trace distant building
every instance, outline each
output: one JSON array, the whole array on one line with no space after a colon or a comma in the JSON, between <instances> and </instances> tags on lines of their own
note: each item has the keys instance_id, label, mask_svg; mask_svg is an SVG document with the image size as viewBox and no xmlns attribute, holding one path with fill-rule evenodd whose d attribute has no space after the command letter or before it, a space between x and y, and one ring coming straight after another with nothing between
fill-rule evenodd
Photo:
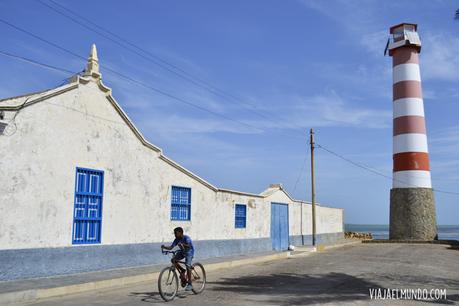
<instances>
[{"instance_id":1,"label":"distant building","mask_svg":"<svg viewBox=\"0 0 459 306\"><path fill-rule=\"evenodd\" d=\"M272 185L260 195L218 188L166 157L161 149L147 141L124 112L111 94L111 90L102 83L95 46L93 46L85 72L72 78L69 84L41 92L0 100L0 157L0 281L160 263L166 260L160 253L160 245L171 241L173 227L180 226L195 240L197 258L231 255L272 250L286 250L289 244L311 244L311 205L291 198L280 184ZM317 229L319 242L326 243L343 238L343 209L317 206Z\"/></svg>"}]
</instances>

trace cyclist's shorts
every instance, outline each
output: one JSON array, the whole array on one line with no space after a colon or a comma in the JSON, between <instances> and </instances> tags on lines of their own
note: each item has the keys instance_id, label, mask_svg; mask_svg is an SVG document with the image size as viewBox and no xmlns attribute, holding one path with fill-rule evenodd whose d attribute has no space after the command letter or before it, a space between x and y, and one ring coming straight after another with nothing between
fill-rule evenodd
<instances>
[{"instance_id":1,"label":"cyclist's shorts","mask_svg":"<svg viewBox=\"0 0 459 306\"><path fill-rule=\"evenodd\" d=\"M175 260L180 260L185 259L185 264L187 267L191 267L193 256L188 254L186 254L182 251L181 251L177 253L176 254L174 257Z\"/></svg>"}]
</instances>

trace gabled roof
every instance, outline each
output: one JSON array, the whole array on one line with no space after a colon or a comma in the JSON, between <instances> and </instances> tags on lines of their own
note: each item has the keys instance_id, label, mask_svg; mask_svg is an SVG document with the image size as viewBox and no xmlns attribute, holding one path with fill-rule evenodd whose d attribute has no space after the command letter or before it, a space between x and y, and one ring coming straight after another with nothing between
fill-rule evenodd
<instances>
[{"instance_id":1,"label":"gabled roof","mask_svg":"<svg viewBox=\"0 0 459 306\"><path fill-rule=\"evenodd\" d=\"M137 128L129 117L123 110L112 94L112 90L103 84L100 73L89 73L86 71L84 75L76 75L70 79L69 84L46 90L27 94L10 98L0 99L0 111L16 111L22 108L28 107L32 105L77 88L82 84L86 84L90 82L95 82L108 100L142 144L155 152L159 153L159 158L167 163L213 190L218 192L218 188L208 182L202 178L165 156L160 148L149 142Z\"/></svg>"},{"instance_id":2,"label":"gabled roof","mask_svg":"<svg viewBox=\"0 0 459 306\"><path fill-rule=\"evenodd\" d=\"M0 99L0 109L7 110L14 110L14 108L16 108L20 106L29 100L33 98L35 98L43 94L45 95L51 91L59 88L61 87L56 87L58 88L53 88L35 92L25 94L17 96L6 98L4 98Z\"/></svg>"},{"instance_id":3,"label":"gabled roof","mask_svg":"<svg viewBox=\"0 0 459 306\"><path fill-rule=\"evenodd\" d=\"M15 111L69 91L79 87L82 84L86 84L90 82L95 82L100 90L105 93L105 96L118 113L140 141L145 146L158 153L160 159L201 183L214 191L219 189L208 182L167 157L165 156L160 148L149 142L137 128L112 95L112 90L103 84L102 80L102 76L99 71L99 67L96 47L93 43L86 67L82 75L75 75L69 80L69 84L46 90L0 100L0 111Z\"/></svg>"},{"instance_id":4,"label":"gabled roof","mask_svg":"<svg viewBox=\"0 0 459 306\"><path fill-rule=\"evenodd\" d=\"M278 183L279 184L271 184L267 189L260 193L263 197L268 197L279 191L283 192L292 202L298 202L308 204L310 204L311 203L306 201L294 199L283 187L283 185ZM315 204L319 205L318 203Z\"/></svg>"},{"instance_id":5,"label":"gabled roof","mask_svg":"<svg viewBox=\"0 0 459 306\"><path fill-rule=\"evenodd\" d=\"M309 204L309 202L294 199L285 191L281 184L273 184L267 189L259 194L230 190L231 189L218 188L164 155L161 149L148 141L137 128L113 96L111 88L103 84L98 62L96 47L93 44L85 72L81 75L76 75L69 79L69 83L58 87L14 97L0 99L0 111L16 111L22 108L30 106L55 96L59 95L77 88L82 84L86 84L90 82L95 82L100 90L104 93L107 99L115 109L142 144L157 153L160 159L209 188L217 192L223 192L253 197L264 198L268 197L278 191L284 192L291 201L301 203Z\"/></svg>"}]
</instances>

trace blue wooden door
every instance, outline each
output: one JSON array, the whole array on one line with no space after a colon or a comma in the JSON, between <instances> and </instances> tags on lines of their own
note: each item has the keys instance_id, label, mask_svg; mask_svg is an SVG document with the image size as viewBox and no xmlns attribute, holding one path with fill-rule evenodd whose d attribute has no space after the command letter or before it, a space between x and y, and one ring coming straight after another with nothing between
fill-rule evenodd
<instances>
[{"instance_id":1,"label":"blue wooden door","mask_svg":"<svg viewBox=\"0 0 459 306\"><path fill-rule=\"evenodd\" d=\"M289 242L288 221L288 205L281 203L271 203L271 234L272 246L274 250L287 250Z\"/></svg>"},{"instance_id":2,"label":"blue wooden door","mask_svg":"<svg viewBox=\"0 0 459 306\"><path fill-rule=\"evenodd\" d=\"M279 209L277 204L272 203L271 206L271 234L272 248L275 250L280 250L280 240L279 219Z\"/></svg>"}]
</instances>

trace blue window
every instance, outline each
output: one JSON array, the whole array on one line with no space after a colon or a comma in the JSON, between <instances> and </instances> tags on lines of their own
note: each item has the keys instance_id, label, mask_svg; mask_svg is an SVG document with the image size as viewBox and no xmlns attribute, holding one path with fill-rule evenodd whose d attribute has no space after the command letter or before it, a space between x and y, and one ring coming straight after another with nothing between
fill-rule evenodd
<instances>
[{"instance_id":1,"label":"blue window","mask_svg":"<svg viewBox=\"0 0 459 306\"><path fill-rule=\"evenodd\" d=\"M235 207L235 228L246 228L246 205L238 204L236 204Z\"/></svg>"},{"instance_id":2,"label":"blue window","mask_svg":"<svg viewBox=\"0 0 459 306\"><path fill-rule=\"evenodd\" d=\"M171 220L191 220L191 188L181 187L172 186L171 214Z\"/></svg>"},{"instance_id":3,"label":"blue window","mask_svg":"<svg viewBox=\"0 0 459 306\"><path fill-rule=\"evenodd\" d=\"M75 195L73 222L73 244L92 244L101 242L101 233L103 190L104 172L99 170L86 169L77 167L76 170Z\"/></svg>"}]
</instances>

